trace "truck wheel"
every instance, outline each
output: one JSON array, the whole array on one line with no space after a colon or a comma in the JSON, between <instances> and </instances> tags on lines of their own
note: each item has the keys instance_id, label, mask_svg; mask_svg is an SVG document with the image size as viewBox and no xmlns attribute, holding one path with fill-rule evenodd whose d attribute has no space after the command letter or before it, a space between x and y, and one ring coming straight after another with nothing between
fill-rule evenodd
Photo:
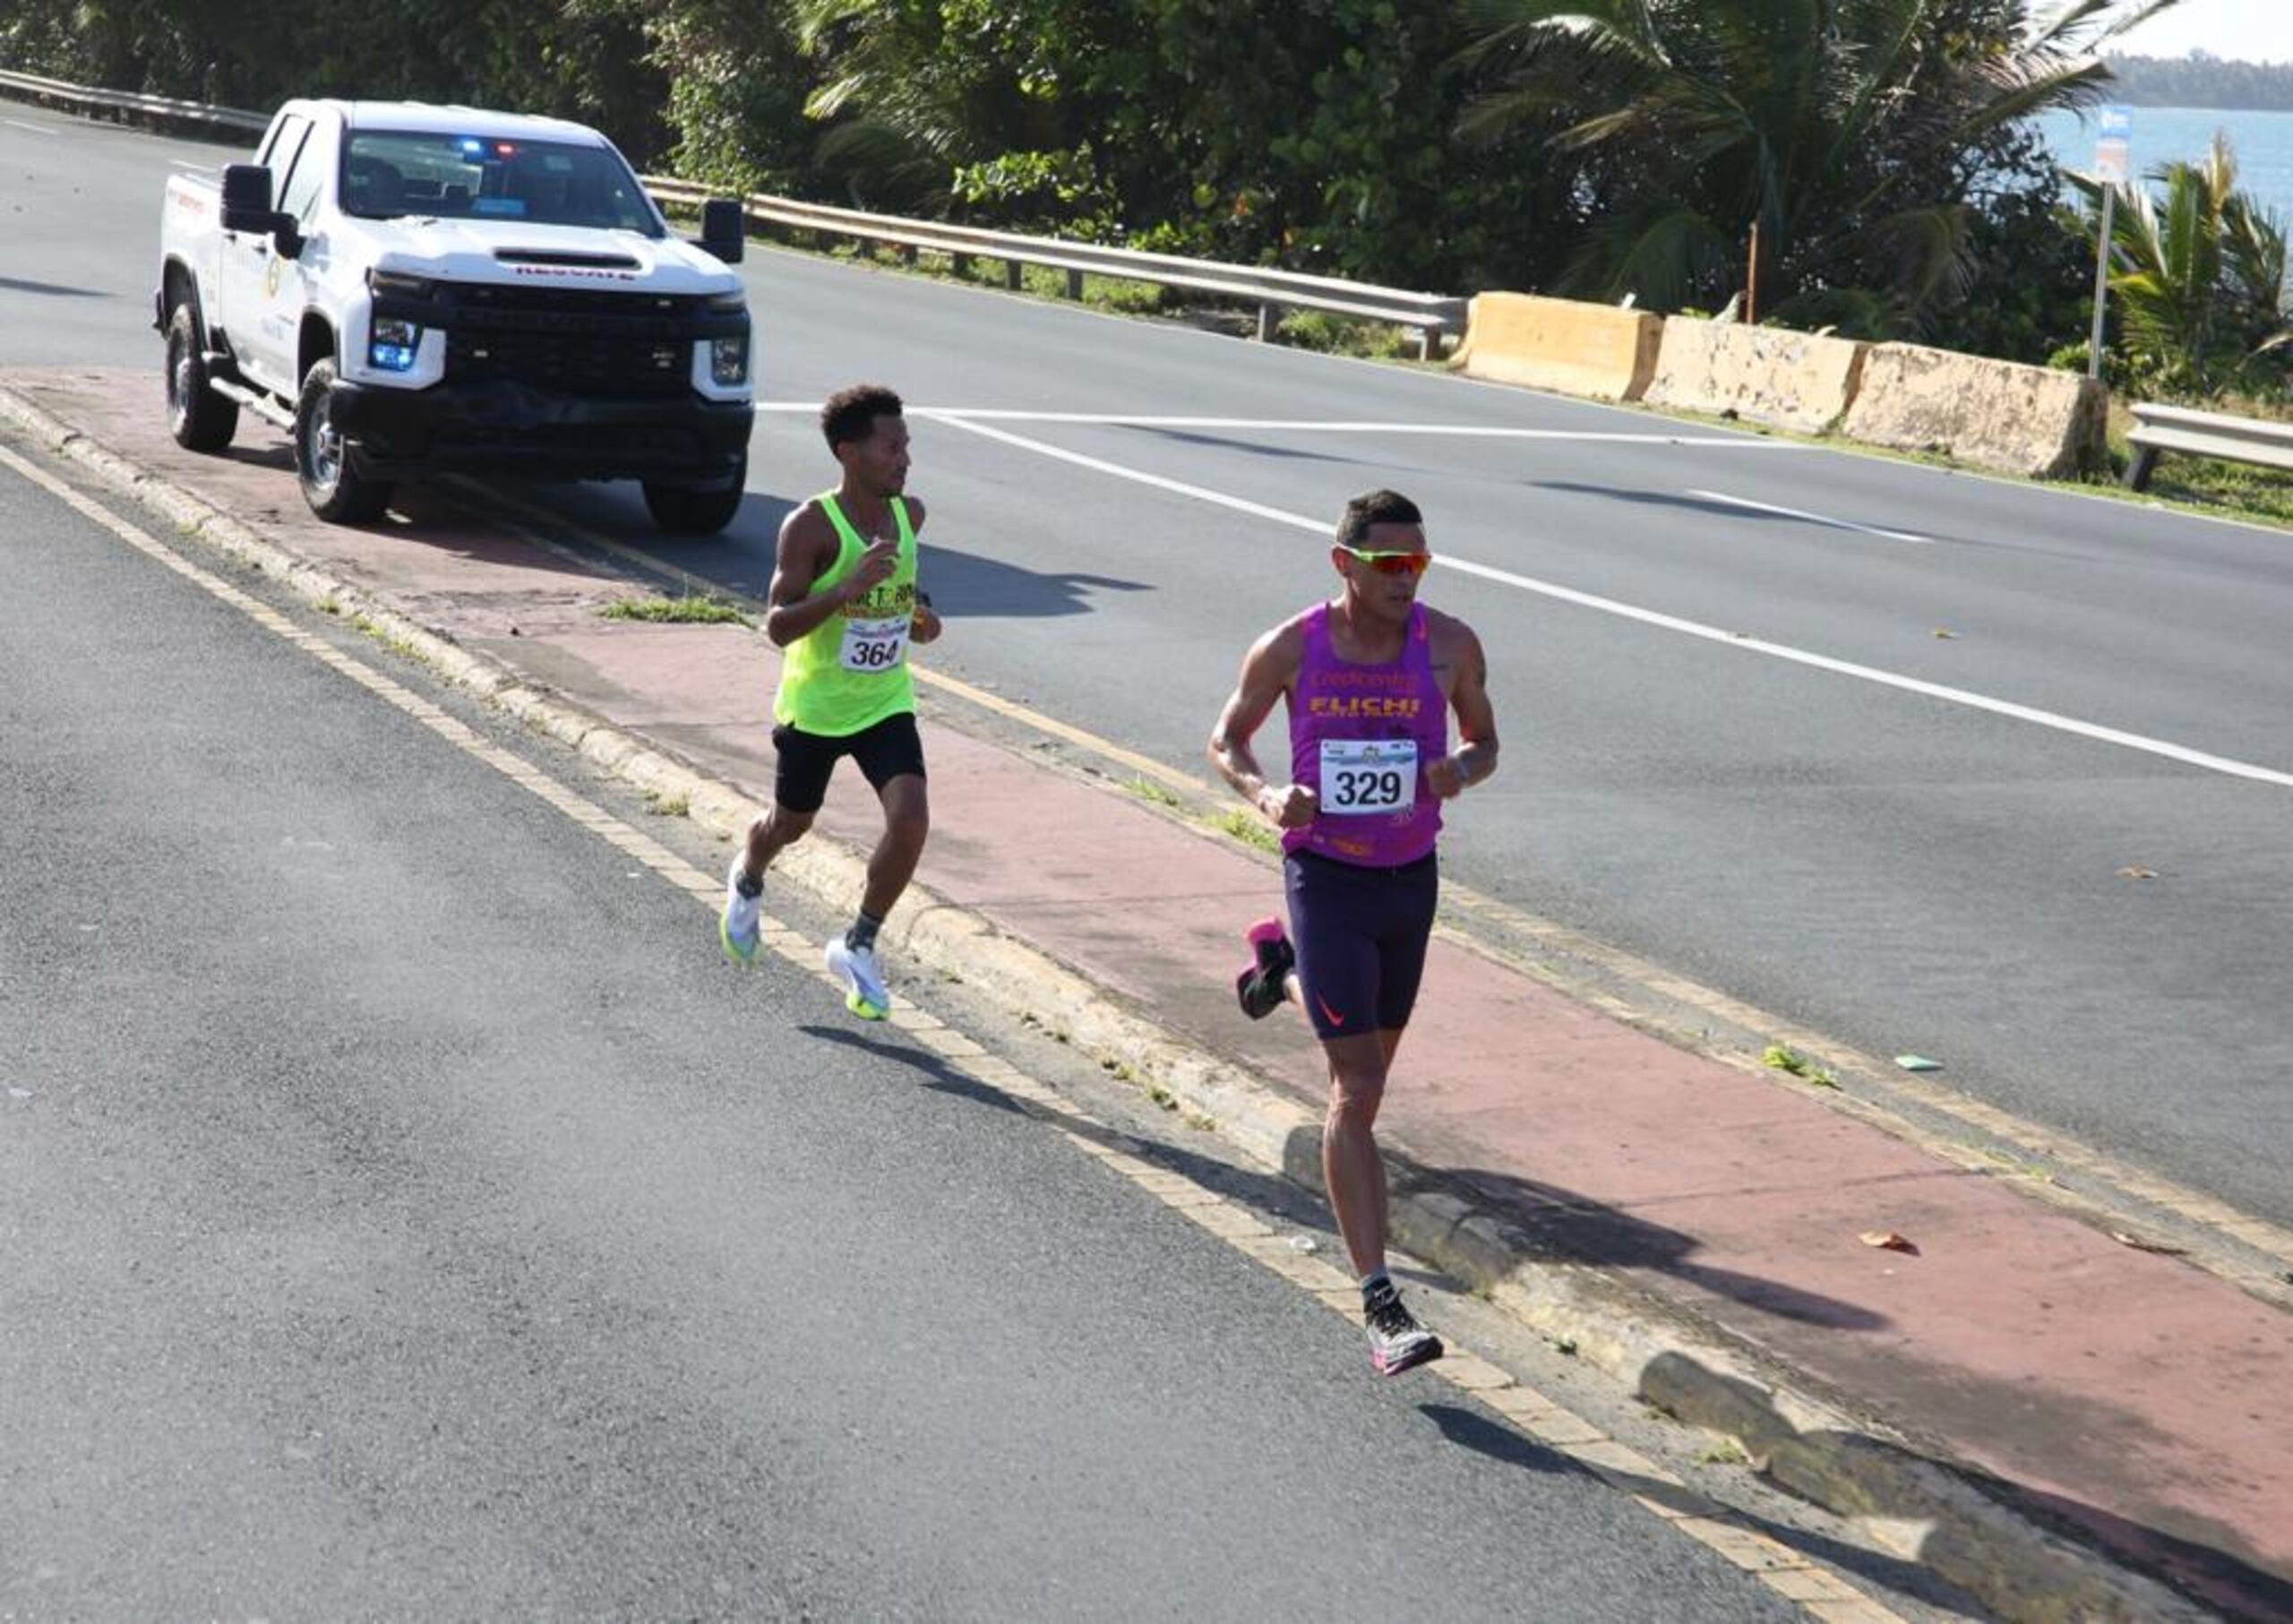
<instances>
[{"instance_id":1,"label":"truck wheel","mask_svg":"<svg viewBox=\"0 0 2293 1624\"><path fill-rule=\"evenodd\" d=\"M308 507L319 519L331 523L355 524L370 521L383 513L392 490L390 482L362 478L350 472L345 444L327 420L327 402L338 373L333 360L329 357L314 363L304 380L295 413L294 450L298 481Z\"/></svg>"},{"instance_id":2,"label":"truck wheel","mask_svg":"<svg viewBox=\"0 0 2293 1624\"><path fill-rule=\"evenodd\" d=\"M680 535L702 536L718 534L736 516L744 494L746 463L744 453L722 488L704 488L647 480L642 485L646 503L657 525L664 531Z\"/></svg>"},{"instance_id":3,"label":"truck wheel","mask_svg":"<svg viewBox=\"0 0 2293 1624\"><path fill-rule=\"evenodd\" d=\"M212 390L193 312L187 304L175 307L167 332L167 393L170 433L178 444L193 451L214 452L228 447L236 431L239 405Z\"/></svg>"}]
</instances>

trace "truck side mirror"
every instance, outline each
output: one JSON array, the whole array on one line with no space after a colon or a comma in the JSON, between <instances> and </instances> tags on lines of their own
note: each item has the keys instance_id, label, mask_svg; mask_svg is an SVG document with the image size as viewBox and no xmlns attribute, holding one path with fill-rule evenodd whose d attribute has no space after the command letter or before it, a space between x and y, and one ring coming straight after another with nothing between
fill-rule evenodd
<instances>
[{"instance_id":1,"label":"truck side mirror","mask_svg":"<svg viewBox=\"0 0 2293 1624\"><path fill-rule=\"evenodd\" d=\"M256 164L231 164L224 171L221 197L221 226L227 232L269 233L277 222L272 196L272 176L267 167Z\"/></svg>"},{"instance_id":2,"label":"truck side mirror","mask_svg":"<svg viewBox=\"0 0 2293 1624\"><path fill-rule=\"evenodd\" d=\"M740 263L744 256L745 233L743 208L738 200L719 198L705 201L702 211L702 230L698 245L726 265Z\"/></svg>"}]
</instances>

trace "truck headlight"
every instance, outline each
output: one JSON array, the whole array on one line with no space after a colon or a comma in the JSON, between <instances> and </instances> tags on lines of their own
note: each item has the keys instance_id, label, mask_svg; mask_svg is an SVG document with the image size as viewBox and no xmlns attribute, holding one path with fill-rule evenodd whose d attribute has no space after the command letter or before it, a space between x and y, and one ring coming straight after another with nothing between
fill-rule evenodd
<instances>
[{"instance_id":1,"label":"truck headlight","mask_svg":"<svg viewBox=\"0 0 2293 1624\"><path fill-rule=\"evenodd\" d=\"M369 364L375 370L404 373L414 368L422 329L413 322L394 318L385 318L374 321L370 330Z\"/></svg>"},{"instance_id":2,"label":"truck headlight","mask_svg":"<svg viewBox=\"0 0 2293 1624\"><path fill-rule=\"evenodd\" d=\"M749 342L747 334L717 337L710 340L710 365L712 380L717 386L731 387L747 382Z\"/></svg>"}]
</instances>

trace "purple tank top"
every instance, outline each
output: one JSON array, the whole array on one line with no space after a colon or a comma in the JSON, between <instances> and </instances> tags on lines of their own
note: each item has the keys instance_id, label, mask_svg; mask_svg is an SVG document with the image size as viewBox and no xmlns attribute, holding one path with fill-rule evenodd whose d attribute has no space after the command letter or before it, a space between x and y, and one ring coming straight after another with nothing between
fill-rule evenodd
<instances>
[{"instance_id":1,"label":"purple tank top","mask_svg":"<svg viewBox=\"0 0 2293 1624\"><path fill-rule=\"evenodd\" d=\"M1296 684L1289 698L1292 782L1316 789L1321 807L1310 826L1284 831L1284 852L1308 851L1359 866L1397 867L1432 852L1441 822L1439 803L1425 788L1424 767L1448 750L1447 706L1432 666L1426 610L1413 604L1399 660L1386 664L1357 664L1339 658L1330 642L1327 603L1303 616L1303 647Z\"/></svg>"}]
</instances>

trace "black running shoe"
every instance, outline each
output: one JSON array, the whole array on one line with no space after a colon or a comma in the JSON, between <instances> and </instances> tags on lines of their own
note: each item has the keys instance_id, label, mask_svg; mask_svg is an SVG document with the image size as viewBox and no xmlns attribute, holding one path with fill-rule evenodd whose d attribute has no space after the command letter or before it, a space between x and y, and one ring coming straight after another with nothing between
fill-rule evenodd
<instances>
[{"instance_id":1,"label":"black running shoe","mask_svg":"<svg viewBox=\"0 0 2293 1624\"><path fill-rule=\"evenodd\" d=\"M1445 1351L1440 1340L1419 1324L1402 1302L1397 1291L1388 1281L1365 1300L1364 1320L1373 1366L1380 1375L1391 1377L1440 1358Z\"/></svg>"},{"instance_id":2,"label":"black running shoe","mask_svg":"<svg viewBox=\"0 0 2293 1624\"><path fill-rule=\"evenodd\" d=\"M1255 964L1236 977L1238 1001L1246 1017L1258 1020L1280 1007L1285 999L1285 979L1295 966L1295 951L1277 921L1269 918L1253 925L1246 934L1253 950Z\"/></svg>"}]
</instances>

